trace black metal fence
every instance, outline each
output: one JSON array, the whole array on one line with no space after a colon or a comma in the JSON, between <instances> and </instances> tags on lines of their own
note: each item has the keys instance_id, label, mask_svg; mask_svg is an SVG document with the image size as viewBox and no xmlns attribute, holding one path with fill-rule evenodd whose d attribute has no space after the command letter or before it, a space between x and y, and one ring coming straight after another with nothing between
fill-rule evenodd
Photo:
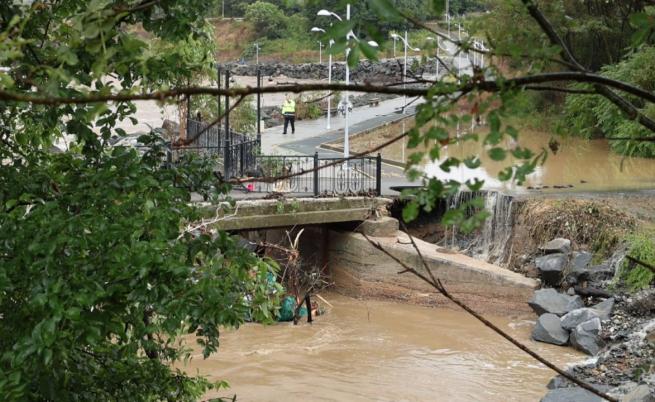
<instances>
[{"instance_id":1,"label":"black metal fence","mask_svg":"<svg viewBox=\"0 0 655 402\"><path fill-rule=\"evenodd\" d=\"M190 153L208 157L216 157L217 163L217 169L225 178L242 177L256 168L256 157L259 153L260 143L257 138L230 130L227 136L225 130L217 125L209 127L207 123L189 119L187 119L187 136L186 145L175 145L171 147L171 157L173 161L177 160L184 154Z\"/></svg>"},{"instance_id":2,"label":"black metal fence","mask_svg":"<svg viewBox=\"0 0 655 402\"><path fill-rule=\"evenodd\" d=\"M321 158L317 153L312 156L298 155L257 155L257 170L250 176L266 178L281 178L274 181L256 181L249 183L248 191L312 194L316 196L323 195L381 194L381 156L373 157L360 157L344 162L339 158Z\"/></svg>"},{"instance_id":3,"label":"black metal fence","mask_svg":"<svg viewBox=\"0 0 655 402\"><path fill-rule=\"evenodd\" d=\"M381 156L373 157L360 157L344 162L339 158L329 158L319 157L318 153L311 155L260 155L260 140L256 138L230 130L228 136L222 127L214 126L210 127L205 123L189 119L187 123L187 145L172 146L170 156L171 161L178 161L183 154L190 153L216 159L216 170L226 178L261 178L266 180L249 182L244 187L247 191L310 194L315 196L326 195L381 194ZM281 178L272 182L271 178Z\"/></svg>"}]
</instances>

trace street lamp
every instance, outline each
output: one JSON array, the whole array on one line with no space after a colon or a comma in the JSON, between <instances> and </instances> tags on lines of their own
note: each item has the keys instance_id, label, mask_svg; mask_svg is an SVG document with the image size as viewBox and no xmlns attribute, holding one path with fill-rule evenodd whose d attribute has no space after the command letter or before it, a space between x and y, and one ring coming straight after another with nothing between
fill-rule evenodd
<instances>
[{"instance_id":1,"label":"street lamp","mask_svg":"<svg viewBox=\"0 0 655 402\"><path fill-rule=\"evenodd\" d=\"M439 79L440 59L440 46L439 37L434 37L428 36L426 39L430 41L436 41L436 77L437 81Z\"/></svg>"},{"instance_id":2,"label":"street lamp","mask_svg":"<svg viewBox=\"0 0 655 402\"><path fill-rule=\"evenodd\" d=\"M327 120L326 129L330 129L331 117L331 91L328 91L327 104ZM328 75L328 84L331 84L332 68L332 55L329 51ZM316 27L312 27L311 32L327 33L324 29ZM329 41L329 47L331 48L334 42L331 38Z\"/></svg>"},{"instance_id":3,"label":"street lamp","mask_svg":"<svg viewBox=\"0 0 655 402\"><path fill-rule=\"evenodd\" d=\"M396 48L397 36L394 36L392 33L393 43L393 57L395 60L396 56Z\"/></svg>"},{"instance_id":4,"label":"street lamp","mask_svg":"<svg viewBox=\"0 0 655 402\"><path fill-rule=\"evenodd\" d=\"M322 64L322 51L323 45L321 41L318 41L319 47L319 64Z\"/></svg>"},{"instance_id":5,"label":"street lamp","mask_svg":"<svg viewBox=\"0 0 655 402\"><path fill-rule=\"evenodd\" d=\"M258 43L255 43L254 45L256 49L256 64L259 65L259 61L258 57L260 48Z\"/></svg>"},{"instance_id":6,"label":"street lamp","mask_svg":"<svg viewBox=\"0 0 655 402\"><path fill-rule=\"evenodd\" d=\"M344 152L343 152L346 168L348 164L347 158L349 157L349 107L348 109L349 101L349 93L346 89L345 94L345 116L344 139ZM350 84L348 58L350 51L350 47L347 47L345 53L346 84L347 87ZM341 17L335 13L324 9L317 12L317 16L331 16L340 21L343 21ZM359 40L351 30L346 36L347 40L353 39L359 42ZM350 21L350 3L348 3L346 10L346 20ZM380 47L375 41L367 41L368 45L374 47Z\"/></svg>"},{"instance_id":7,"label":"street lamp","mask_svg":"<svg viewBox=\"0 0 655 402\"><path fill-rule=\"evenodd\" d=\"M407 62L407 49L409 48L414 51L420 51L420 49L411 47L408 42L407 35L407 31L405 31L404 39L397 34L392 34L392 38L395 38L402 41L404 44L404 55L403 78L403 89L407 88L406 87ZM406 99L406 95L404 95L404 103L402 111L404 115L406 112L406 106L407 104Z\"/></svg>"}]
</instances>

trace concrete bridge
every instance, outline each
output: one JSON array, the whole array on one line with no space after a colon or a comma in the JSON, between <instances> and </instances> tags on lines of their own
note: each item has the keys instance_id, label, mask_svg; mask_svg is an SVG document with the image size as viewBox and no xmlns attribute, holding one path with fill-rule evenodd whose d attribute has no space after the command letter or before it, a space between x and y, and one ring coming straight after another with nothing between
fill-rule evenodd
<instances>
[{"instance_id":1,"label":"concrete bridge","mask_svg":"<svg viewBox=\"0 0 655 402\"><path fill-rule=\"evenodd\" d=\"M334 223L363 221L380 214L386 214L387 207L392 203L392 199L377 197L343 197L339 198L299 198L243 200L239 201L233 206L223 204L204 207L204 218L216 220L209 227L217 230L238 231L300 226L329 224Z\"/></svg>"},{"instance_id":2,"label":"concrete bridge","mask_svg":"<svg viewBox=\"0 0 655 402\"><path fill-rule=\"evenodd\" d=\"M412 300L431 305L446 303L443 297L436 297L432 288L409 274L397 275L400 268L395 262L374 247L364 238L363 233L377 241L398 258L422 271L422 262L408 240L408 235L400 230L398 221L387 215L392 199L376 197L346 197L340 198L259 199L238 201L235 205L204 206L204 216L211 221L209 228L243 233L246 237L253 236L268 243L287 245L287 237L282 229L305 227L298 247L304 259L318 261L320 266L326 266L338 290L357 296L370 296ZM417 244L428 264L452 293L479 310L504 315L528 310L527 303L538 283L510 270L415 239ZM344 221L356 224L343 225Z\"/></svg>"}]
</instances>

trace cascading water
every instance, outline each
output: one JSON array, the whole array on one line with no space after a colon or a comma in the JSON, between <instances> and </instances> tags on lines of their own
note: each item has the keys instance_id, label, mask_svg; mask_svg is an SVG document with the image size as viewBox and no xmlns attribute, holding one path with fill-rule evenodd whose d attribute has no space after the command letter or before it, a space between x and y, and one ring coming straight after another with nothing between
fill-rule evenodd
<instances>
[{"instance_id":1,"label":"cascading water","mask_svg":"<svg viewBox=\"0 0 655 402\"><path fill-rule=\"evenodd\" d=\"M466 253L489 262L501 265L507 262L511 252L511 242L515 211L513 197L496 191L488 191L484 192L460 192L446 200L446 210L458 208L468 204L475 198L480 197L484 199L484 208L489 215L477 236L465 238L454 226L447 231L443 242L453 248L463 248ZM467 217L479 211L469 207L466 211Z\"/></svg>"}]
</instances>

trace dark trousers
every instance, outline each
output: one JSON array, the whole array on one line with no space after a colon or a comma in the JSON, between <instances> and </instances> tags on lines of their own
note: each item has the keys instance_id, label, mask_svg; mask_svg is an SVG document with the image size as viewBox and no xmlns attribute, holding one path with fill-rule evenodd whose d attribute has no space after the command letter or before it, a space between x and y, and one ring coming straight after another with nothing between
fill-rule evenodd
<instances>
[{"instance_id":1,"label":"dark trousers","mask_svg":"<svg viewBox=\"0 0 655 402\"><path fill-rule=\"evenodd\" d=\"M284 125L283 134L286 134L289 123L291 124L292 133L295 133L295 115L286 115L285 113L284 118Z\"/></svg>"}]
</instances>

